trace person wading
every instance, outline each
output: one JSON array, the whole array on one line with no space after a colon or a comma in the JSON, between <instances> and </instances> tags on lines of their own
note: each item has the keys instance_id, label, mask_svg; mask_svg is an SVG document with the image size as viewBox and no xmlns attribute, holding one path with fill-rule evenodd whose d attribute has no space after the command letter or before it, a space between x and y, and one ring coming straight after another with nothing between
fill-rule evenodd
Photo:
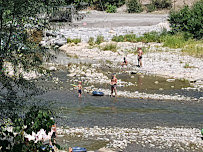
<instances>
[{"instance_id":1,"label":"person wading","mask_svg":"<svg viewBox=\"0 0 203 152\"><path fill-rule=\"evenodd\" d=\"M142 67L142 58L143 52L141 48L138 48L138 67Z\"/></svg>"},{"instance_id":2,"label":"person wading","mask_svg":"<svg viewBox=\"0 0 203 152\"><path fill-rule=\"evenodd\" d=\"M113 97L113 92L115 92L115 98L117 95L117 91L116 87L117 85L117 81L116 74L114 74L112 75L111 84L111 97Z\"/></svg>"}]
</instances>

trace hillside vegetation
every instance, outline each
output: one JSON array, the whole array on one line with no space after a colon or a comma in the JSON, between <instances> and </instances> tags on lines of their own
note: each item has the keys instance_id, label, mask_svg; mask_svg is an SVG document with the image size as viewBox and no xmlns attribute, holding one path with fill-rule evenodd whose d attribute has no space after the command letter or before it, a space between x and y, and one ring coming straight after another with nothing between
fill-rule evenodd
<instances>
[{"instance_id":1,"label":"hillside vegetation","mask_svg":"<svg viewBox=\"0 0 203 152\"><path fill-rule=\"evenodd\" d=\"M199 0L175 0L177 1L171 0L70 0L65 3L69 4L67 5L72 4L76 6L84 5L85 2L86 4L86 5L92 9L103 11L105 11L108 13L113 13L117 12L117 8L118 8L126 4L127 7L128 8L123 10L126 11L129 13L138 13L143 11L150 12L158 11L163 10L169 10L173 9L174 10L178 10L182 8L186 5L191 6L196 2Z\"/></svg>"}]
</instances>

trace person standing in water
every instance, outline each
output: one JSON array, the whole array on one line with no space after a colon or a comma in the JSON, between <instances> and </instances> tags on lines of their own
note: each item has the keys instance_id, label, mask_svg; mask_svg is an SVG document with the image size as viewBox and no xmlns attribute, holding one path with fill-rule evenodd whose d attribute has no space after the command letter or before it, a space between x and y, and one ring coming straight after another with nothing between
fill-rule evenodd
<instances>
[{"instance_id":1,"label":"person standing in water","mask_svg":"<svg viewBox=\"0 0 203 152\"><path fill-rule=\"evenodd\" d=\"M55 141L56 135L56 123L53 125L52 125L51 129L52 133L50 141L50 145L53 146L52 142L53 143L56 144L56 139Z\"/></svg>"},{"instance_id":2,"label":"person standing in water","mask_svg":"<svg viewBox=\"0 0 203 152\"><path fill-rule=\"evenodd\" d=\"M82 95L81 96L82 92L82 82L80 80L79 83L77 87L78 87L78 97L81 97Z\"/></svg>"},{"instance_id":3,"label":"person standing in water","mask_svg":"<svg viewBox=\"0 0 203 152\"><path fill-rule=\"evenodd\" d=\"M111 97L113 97L113 92L115 92L115 98L117 95L117 91L116 87L117 85L117 81L116 74L114 74L112 75L111 84Z\"/></svg>"},{"instance_id":4,"label":"person standing in water","mask_svg":"<svg viewBox=\"0 0 203 152\"><path fill-rule=\"evenodd\" d=\"M138 48L138 67L142 67L142 58L143 52L141 48Z\"/></svg>"}]
</instances>

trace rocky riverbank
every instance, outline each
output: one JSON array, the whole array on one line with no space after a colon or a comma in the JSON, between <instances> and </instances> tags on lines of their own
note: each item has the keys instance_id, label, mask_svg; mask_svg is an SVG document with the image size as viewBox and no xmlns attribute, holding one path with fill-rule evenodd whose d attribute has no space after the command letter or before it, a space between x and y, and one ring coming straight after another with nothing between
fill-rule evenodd
<instances>
[{"instance_id":1,"label":"rocky riverbank","mask_svg":"<svg viewBox=\"0 0 203 152\"><path fill-rule=\"evenodd\" d=\"M83 20L74 24L78 25L78 27L63 26L59 29L55 31L46 31L46 36L41 43L45 46L53 46L65 52L67 56L74 58L79 61L85 61L89 64L95 64L101 67L105 66L114 69L129 69L133 72L151 75L155 75L163 77L175 79L188 80L195 89L199 90L203 90L203 63L202 59L184 55L181 53L181 49L172 49L164 47L162 43L146 43L138 42L140 43L120 42L116 43L111 41L112 37L116 35L123 35L132 33L138 36L151 31L160 31L164 28L168 30L170 29L167 20L167 14L158 15L146 14L107 14L99 12L87 14L87 17ZM137 47L142 47L144 51L143 60L143 68L137 68L137 60L136 51ZM90 46L87 42L91 36L96 39L99 35L103 36L105 41L99 45L95 46ZM72 43L67 45L67 38L80 38L82 42L76 45ZM70 71L70 76L78 75L84 75L84 71L79 71L75 68ZM112 45L116 46L116 51L107 50L103 51L104 46L113 44ZM126 57L129 63L128 67L121 67L120 64L123 60L124 55ZM90 65L89 70L92 72L85 76L90 78L94 77L95 74ZM109 81L104 75L99 78L100 82L105 82ZM132 23L129 26L129 18ZM100 27L101 23L105 26ZM61 59L60 63L64 62ZM190 87L185 89L191 89Z\"/></svg>"},{"instance_id":2,"label":"rocky riverbank","mask_svg":"<svg viewBox=\"0 0 203 152\"><path fill-rule=\"evenodd\" d=\"M129 143L134 143L141 146L145 147L156 148L158 152L159 150L182 151L201 151L202 149L203 140L201 138L200 130L196 128L178 128L160 127L158 126L154 128L120 128L116 127L112 128L104 127L101 128L97 126L91 128L85 128L81 127L77 128L56 128L59 135L59 141L60 137L67 136L76 137L80 138L84 140L87 139L102 140L108 143L106 147L108 149L103 148L104 152L117 151L125 151L125 149ZM64 139L63 142L69 142ZM134 146L136 152L136 145L135 147Z\"/></svg>"},{"instance_id":3,"label":"rocky riverbank","mask_svg":"<svg viewBox=\"0 0 203 152\"><path fill-rule=\"evenodd\" d=\"M90 60L89 66L69 66L69 70L70 74L67 76L73 77L73 81L81 79L83 82L87 83L87 82L95 84L99 83L102 84L109 84L110 80L104 73L99 73L96 69L107 67L110 69L117 69L118 74L124 71L129 73L133 73L148 75L155 75L167 78L167 81L175 81L177 78L183 81L188 80L193 87L183 88L188 90L190 89L194 90L202 91L203 87L203 78L202 80L203 70L202 72L203 63L201 59L188 56L182 55L180 49L171 49L163 47L162 48L162 44L156 43L151 43L145 44L140 42L140 43L121 42L117 43L113 42L103 42L98 47L90 48L87 43L81 43L76 45L66 44L59 48L69 56L76 57L80 60ZM134 93L126 92L117 92L121 96L127 97L142 98L163 99L180 100L198 100L180 96L166 96L162 95L162 96L154 94L148 95L135 91ZM137 47L148 48L143 56L143 67L137 67L136 52ZM100 48L109 44L114 44L118 48L116 52L110 51L104 51ZM136 83L131 83L123 82L119 80L117 85L121 86L125 85L130 86L136 85ZM130 65L122 67L120 64L122 62L124 55L127 59ZM110 90L103 90L105 93L109 94ZM85 92L90 92L87 87ZM154 81L155 85L160 82L155 82ZM93 85L91 89L95 89ZM186 67L187 64L191 67ZM130 77L134 77L133 75Z\"/></svg>"}]
</instances>

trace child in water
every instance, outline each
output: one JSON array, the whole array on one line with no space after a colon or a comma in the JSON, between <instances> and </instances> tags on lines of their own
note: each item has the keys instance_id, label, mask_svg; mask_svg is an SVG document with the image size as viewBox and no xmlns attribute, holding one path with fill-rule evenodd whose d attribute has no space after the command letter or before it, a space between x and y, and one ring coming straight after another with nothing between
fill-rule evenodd
<instances>
[{"instance_id":1,"label":"child in water","mask_svg":"<svg viewBox=\"0 0 203 152\"><path fill-rule=\"evenodd\" d=\"M82 91L82 84L81 86L82 82L80 80L79 83L77 87L78 87L78 95L79 93L78 97L81 97Z\"/></svg>"}]
</instances>

